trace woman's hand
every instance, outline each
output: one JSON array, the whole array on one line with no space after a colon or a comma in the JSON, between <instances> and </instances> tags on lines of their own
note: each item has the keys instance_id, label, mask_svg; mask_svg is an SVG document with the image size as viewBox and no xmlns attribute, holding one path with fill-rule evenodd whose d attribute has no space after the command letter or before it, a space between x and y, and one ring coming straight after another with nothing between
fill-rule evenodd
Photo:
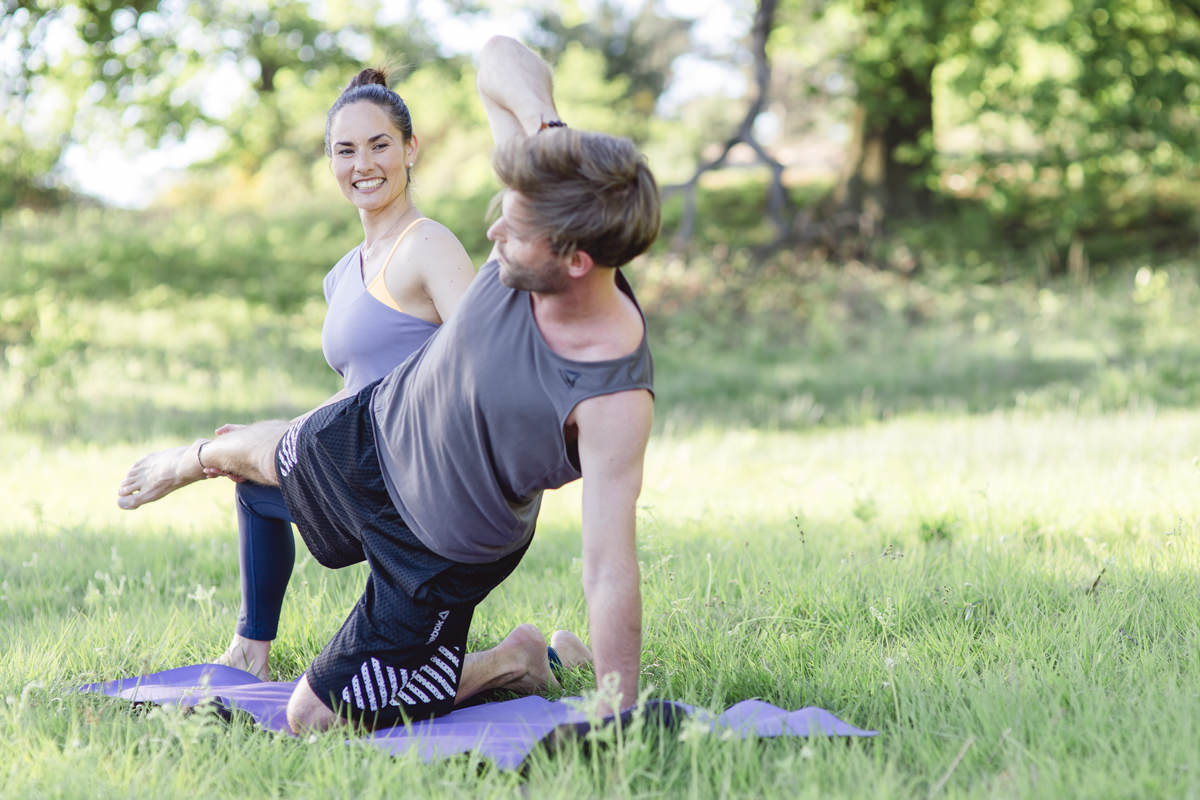
<instances>
[{"instance_id":1,"label":"woman's hand","mask_svg":"<svg viewBox=\"0 0 1200 800\"><path fill-rule=\"evenodd\" d=\"M206 478L226 477L235 482L239 483L247 481L243 477L214 468L205 466L204 471ZM240 424L230 424L226 423L219 427L215 431L215 435L218 437L243 428L247 426Z\"/></svg>"}]
</instances>

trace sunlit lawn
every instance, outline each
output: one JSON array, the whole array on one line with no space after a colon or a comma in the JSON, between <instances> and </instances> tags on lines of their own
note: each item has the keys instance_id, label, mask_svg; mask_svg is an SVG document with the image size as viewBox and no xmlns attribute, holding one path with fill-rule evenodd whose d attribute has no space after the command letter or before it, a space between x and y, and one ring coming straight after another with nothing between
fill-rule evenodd
<instances>
[{"instance_id":1,"label":"sunlit lawn","mask_svg":"<svg viewBox=\"0 0 1200 800\"><path fill-rule=\"evenodd\" d=\"M177 312L146 314L102 302L72 318L107 343L80 360L59 406L50 389L29 385L26 403L9 402L0 454L0 790L6 796L493 796L1172 796L1200 795L1200 613L1200 412L1166 370L1189 345L1184 310L1193 285L1151 310L1132 302L1133 280L1084 296L1056 295L1066 308L1046 317L1036 291L1017 290L902 330L894 317L829 322L832 339L724 349L686 320L658 320L660 398L638 523L645 612L644 682L654 694L716 709L753 696L791 709L814 704L882 735L871 741L727 741L686 730L664 736L645 731L590 755L580 749L535 754L525 775L480 771L469 757L428 766L345 744L337 734L299 741L201 715L131 714L119 702L68 693L80 683L207 660L222 651L238 605L231 486L213 480L131 514L115 508L114 490L128 463L145 451L257 413L289 413L333 390L315 354L319 307L292 316L177 297ZM480 608L471 637L488 646L518 622L583 630L576 486L548 498L537 539L519 570ZM361 589L362 570L327 571L302 556L287 601L274 666L280 678L295 678L334 630ZM238 338L236 322L256 324L254 339ZM577 693L591 678L581 673L565 688Z\"/></svg>"}]
</instances>

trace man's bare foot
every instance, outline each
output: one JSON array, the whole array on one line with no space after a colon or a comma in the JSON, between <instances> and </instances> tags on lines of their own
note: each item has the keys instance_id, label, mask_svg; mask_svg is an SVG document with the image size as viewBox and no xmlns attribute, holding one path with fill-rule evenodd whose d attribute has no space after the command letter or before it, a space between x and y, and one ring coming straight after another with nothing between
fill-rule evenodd
<instances>
[{"instance_id":1,"label":"man's bare foot","mask_svg":"<svg viewBox=\"0 0 1200 800\"><path fill-rule=\"evenodd\" d=\"M523 624L518 626L497 646L488 650L468 653L465 659L456 696L456 703L460 703L481 692L501 688L527 694L558 686L550 670L545 637L533 624Z\"/></svg>"},{"instance_id":2,"label":"man's bare foot","mask_svg":"<svg viewBox=\"0 0 1200 800\"><path fill-rule=\"evenodd\" d=\"M502 687L524 693L534 693L558 685L552 674L547 653L545 637L537 627L531 624L523 624L516 627L496 648L497 653L504 654L509 667L509 679Z\"/></svg>"},{"instance_id":3,"label":"man's bare foot","mask_svg":"<svg viewBox=\"0 0 1200 800\"><path fill-rule=\"evenodd\" d=\"M206 478L197 454L205 440L198 440L190 445L158 451L142 458L132 466L118 489L118 507L129 510L158 499L188 484Z\"/></svg>"},{"instance_id":4,"label":"man's bare foot","mask_svg":"<svg viewBox=\"0 0 1200 800\"><path fill-rule=\"evenodd\" d=\"M572 669L592 663L592 653L578 636L568 630L558 630L551 636L550 645L558 654L562 667Z\"/></svg>"},{"instance_id":5,"label":"man's bare foot","mask_svg":"<svg viewBox=\"0 0 1200 800\"><path fill-rule=\"evenodd\" d=\"M270 681L269 660L269 655L272 642L268 640L253 640L235 634L227 650L214 662L216 663L249 672L264 681Z\"/></svg>"}]
</instances>

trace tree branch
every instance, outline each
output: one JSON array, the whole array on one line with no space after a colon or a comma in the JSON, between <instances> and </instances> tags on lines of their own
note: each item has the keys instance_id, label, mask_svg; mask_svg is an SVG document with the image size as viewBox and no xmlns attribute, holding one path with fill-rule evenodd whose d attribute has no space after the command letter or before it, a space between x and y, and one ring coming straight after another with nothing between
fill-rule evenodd
<instances>
[{"instance_id":1,"label":"tree branch","mask_svg":"<svg viewBox=\"0 0 1200 800\"><path fill-rule=\"evenodd\" d=\"M751 32L756 94L733 135L726 141L717 157L700 165L689 179L683 183L664 187L662 191L664 198L681 192L684 197L683 217L674 237L675 246L680 246L690 241L694 230L696 213L696 188L702 175L723 166L733 148L740 143L746 143L757 156L757 161L766 165L771 171L772 177L768 195L767 210L777 233L772 248L783 242L790 233L789 211L790 202L782 180L783 166L765 150L755 137L753 130L754 123L766 106L771 76L771 66L766 51L767 42L773 29L778 0L759 0Z\"/></svg>"}]
</instances>

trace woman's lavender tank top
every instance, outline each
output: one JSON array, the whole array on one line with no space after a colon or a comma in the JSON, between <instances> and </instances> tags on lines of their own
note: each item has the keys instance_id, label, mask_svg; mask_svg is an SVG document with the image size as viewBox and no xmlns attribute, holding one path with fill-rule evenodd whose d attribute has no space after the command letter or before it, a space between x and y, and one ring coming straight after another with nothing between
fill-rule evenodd
<instances>
[{"instance_id":1,"label":"woman's lavender tank top","mask_svg":"<svg viewBox=\"0 0 1200 800\"><path fill-rule=\"evenodd\" d=\"M356 393L370 383L385 375L404 361L427 340L439 326L388 307L369 293L362 279L360 247L355 247L336 264L325 277L323 287L328 308L322 331L322 347L327 363L344 379L346 388L352 393Z\"/></svg>"}]
</instances>

